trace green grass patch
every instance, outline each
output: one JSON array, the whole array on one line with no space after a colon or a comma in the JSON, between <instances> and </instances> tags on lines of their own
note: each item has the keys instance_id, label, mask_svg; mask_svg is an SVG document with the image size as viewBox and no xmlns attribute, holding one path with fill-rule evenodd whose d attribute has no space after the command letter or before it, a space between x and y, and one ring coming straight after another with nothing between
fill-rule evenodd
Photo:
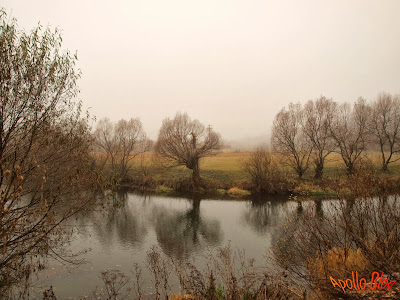
<instances>
[{"instance_id":1,"label":"green grass patch","mask_svg":"<svg viewBox=\"0 0 400 300\"><path fill-rule=\"evenodd\" d=\"M224 195L228 192L224 189L216 189L216 192L221 195Z\"/></svg>"},{"instance_id":2,"label":"green grass patch","mask_svg":"<svg viewBox=\"0 0 400 300\"><path fill-rule=\"evenodd\" d=\"M158 187L157 185L156 191L157 193L164 194L168 194L173 192L174 190L171 188L167 187L163 185L159 185Z\"/></svg>"}]
</instances>

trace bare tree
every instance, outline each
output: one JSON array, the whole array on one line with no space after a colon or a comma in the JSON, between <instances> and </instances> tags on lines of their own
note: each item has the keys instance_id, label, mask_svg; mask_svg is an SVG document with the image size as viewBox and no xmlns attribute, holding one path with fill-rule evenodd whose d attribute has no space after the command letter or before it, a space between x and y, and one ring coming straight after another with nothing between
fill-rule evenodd
<instances>
[{"instance_id":1,"label":"bare tree","mask_svg":"<svg viewBox=\"0 0 400 300\"><path fill-rule=\"evenodd\" d=\"M359 98L352 107L347 103L342 104L330 112L334 115L329 118L330 122L330 130L342 157L347 169L347 173L350 174L354 172L357 163L365 148L367 136L368 122L370 115L370 109L363 98Z\"/></svg>"},{"instance_id":2,"label":"bare tree","mask_svg":"<svg viewBox=\"0 0 400 300\"><path fill-rule=\"evenodd\" d=\"M119 182L127 177L130 169L132 160L139 154L149 150L150 145L147 139L141 123L139 119L131 119L128 121L122 119L116 123L112 123L109 119L105 118L100 120L94 133L96 144L100 151L104 152L105 156L103 160L103 164L107 170L108 163L111 171L110 177Z\"/></svg>"},{"instance_id":3,"label":"bare tree","mask_svg":"<svg viewBox=\"0 0 400 300\"><path fill-rule=\"evenodd\" d=\"M336 145L329 129L330 120L333 116L333 112L335 109L336 103L322 96L315 101L309 100L304 107L305 120L304 129L305 134L313 146L312 159L315 170L315 178L320 179L322 178L325 161L328 155L335 150Z\"/></svg>"},{"instance_id":4,"label":"bare tree","mask_svg":"<svg viewBox=\"0 0 400 300\"><path fill-rule=\"evenodd\" d=\"M78 91L76 84L79 74L75 69L76 56L61 50L61 36L57 30L43 29L39 26L30 33L20 32L14 19L9 20L4 11L0 9L0 195L0 298L9 299L10 286L21 283L29 278L32 272L41 266L41 259L48 255L55 255L63 241L61 223L85 206L89 198L82 194L82 190L90 188L89 174L91 161L89 156L90 132L87 118L82 118L80 104L72 100Z\"/></svg>"},{"instance_id":5,"label":"bare tree","mask_svg":"<svg viewBox=\"0 0 400 300\"><path fill-rule=\"evenodd\" d=\"M161 157L172 163L175 165L182 165L193 171L192 178L193 184L196 189L200 187L200 174L199 161L204 157L214 155L221 147L221 140L220 135L213 131L211 127L205 128L205 126L197 120L191 120L189 116L185 113L177 113L173 119L168 118L164 119L162 126L159 132L158 139L155 148L156 153Z\"/></svg>"},{"instance_id":6,"label":"bare tree","mask_svg":"<svg viewBox=\"0 0 400 300\"><path fill-rule=\"evenodd\" d=\"M281 171L278 164L272 154L267 148L259 145L243 163L243 168L246 173L250 176L253 183L256 191L261 192L275 193L281 191L281 185L285 182Z\"/></svg>"},{"instance_id":7,"label":"bare tree","mask_svg":"<svg viewBox=\"0 0 400 300\"><path fill-rule=\"evenodd\" d=\"M400 100L399 96L392 96L391 94L381 93L373 103L371 103L372 113L371 111L372 116L369 123L369 131L373 138L373 142L377 143L381 152L382 164L382 170L386 172L389 164L400 159L400 158L393 159L393 155L400 152Z\"/></svg>"},{"instance_id":8,"label":"bare tree","mask_svg":"<svg viewBox=\"0 0 400 300\"><path fill-rule=\"evenodd\" d=\"M304 130L304 124L305 120L303 111L300 103L294 104L290 102L288 109L284 108L276 115L273 124L272 135L271 139L274 150L282 155L290 167L294 169L299 178L301 178L309 166L309 162L312 149L312 143L308 140Z\"/></svg>"}]
</instances>

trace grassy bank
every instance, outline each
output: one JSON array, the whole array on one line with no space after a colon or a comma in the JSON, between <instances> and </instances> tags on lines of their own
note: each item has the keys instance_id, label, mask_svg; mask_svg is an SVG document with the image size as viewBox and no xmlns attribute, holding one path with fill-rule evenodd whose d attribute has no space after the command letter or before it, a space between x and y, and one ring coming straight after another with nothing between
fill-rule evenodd
<instances>
[{"instance_id":1,"label":"grassy bank","mask_svg":"<svg viewBox=\"0 0 400 300\"><path fill-rule=\"evenodd\" d=\"M322 180L315 180L313 167L311 165L300 181L289 167L281 166L281 170L285 175L285 182L281 192L301 196L329 196L335 196L339 193L347 196L351 195L355 180L371 180L371 189L376 188L379 193L381 188L390 191L397 191L400 181L400 161L390 165L388 174L380 171L380 157L378 152L370 152L364 155L362 167L356 176L348 177L345 172L345 167L339 154L334 153L328 156ZM205 158L200 162L201 175L205 191L220 194L227 194L239 197L248 195L248 192L254 192L251 179L242 166L243 162L250 156L250 152L226 151L214 156ZM155 167L153 154L147 153L133 159L132 166L131 179L122 184L133 187L140 187L166 194L179 190L185 190L190 188L191 178L191 171L183 167L165 168Z\"/></svg>"}]
</instances>

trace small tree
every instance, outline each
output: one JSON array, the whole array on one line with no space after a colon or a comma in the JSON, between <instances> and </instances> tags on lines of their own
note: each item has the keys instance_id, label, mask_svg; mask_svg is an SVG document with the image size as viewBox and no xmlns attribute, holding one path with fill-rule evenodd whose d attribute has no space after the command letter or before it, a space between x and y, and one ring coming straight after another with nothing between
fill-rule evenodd
<instances>
[{"instance_id":1,"label":"small tree","mask_svg":"<svg viewBox=\"0 0 400 300\"><path fill-rule=\"evenodd\" d=\"M128 121L122 119L116 123L112 123L109 119L105 118L100 120L94 133L96 144L99 150L105 154L102 161L105 168L111 170L111 174L109 175L114 181L118 182L121 180L126 179L131 168L131 162L137 155L148 150L150 145L147 139L141 123L139 119L131 119Z\"/></svg>"},{"instance_id":2,"label":"small tree","mask_svg":"<svg viewBox=\"0 0 400 300\"><path fill-rule=\"evenodd\" d=\"M221 140L220 135L215 132L209 127L207 128L197 120L191 120L187 114L177 113L173 119L167 118L163 122L158 137L155 148L156 153L161 157L176 166L182 165L191 170L192 170L192 179L193 185L196 189L200 187L200 173L199 162L204 157L214 155L221 147Z\"/></svg>"},{"instance_id":3,"label":"small tree","mask_svg":"<svg viewBox=\"0 0 400 300\"><path fill-rule=\"evenodd\" d=\"M379 145L379 149L381 153L382 165L382 170L386 172L388 171L388 165L400 159L400 158L393 159L393 155L400 152L400 100L399 96L393 96L386 93L381 93L371 105L372 110L369 125L369 133L372 135L373 141Z\"/></svg>"},{"instance_id":4,"label":"small tree","mask_svg":"<svg viewBox=\"0 0 400 300\"><path fill-rule=\"evenodd\" d=\"M243 163L243 168L246 173L251 177L251 180L254 185L256 191L261 192L275 193L279 191L281 186L284 181L282 174L276 161L271 152L265 147L259 146L254 150L251 154Z\"/></svg>"},{"instance_id":5,"label":"small tree","mask_svg":"<svg viewBox=\"0 0 400 300\"><path fill-rule=\"evenodd\" d=\"M352 107L347 103L343 104L331 111L332 117L329 118L330 122L329 126L331 134L335 141L347 169L347 173L350 174L354 172L357 163L365 148L368 133L367 128L370 116L370 110L364 99L360 98Z\"/></svg>"},{"instance_id":6,"label":"small tree","mask_svg":"<svg viewBox=\"0 0 400 300\"><path fill-rule=\"evenodd\" d=\"M330 120L333 116L333 112L337 104L331 100L324 97L321 97L314 101L310 100L304 107L305 120L304 127L304 132L311 143L313 147L312 158L315 168L315 179L320 179L322 178L325 161L327 156L335 150L336 145L329 129Z\"/></svg>"},{"instance_id":7,"label":"small tree","mask_svg":"<svg viewBox=\"0 0 400 300\"><path fill-rule=\"evenodd\" d=\"M309 161L312 150L312 143L308 140L304 130L304 113L299 102L296 104L290 103L288 109L284 108L276 115L273 124L272 135L271 139L274 150L282 155L288 165L294 169L299 178L301 178L309 166Z\"/></svg>"}]
</instances>

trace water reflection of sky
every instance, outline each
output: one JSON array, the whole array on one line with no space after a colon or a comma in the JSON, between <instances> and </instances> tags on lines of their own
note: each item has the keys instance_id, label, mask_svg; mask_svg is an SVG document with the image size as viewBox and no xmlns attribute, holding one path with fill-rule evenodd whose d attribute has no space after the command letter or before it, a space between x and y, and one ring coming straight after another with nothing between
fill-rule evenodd
<instances>
[{"instance_id":1,"label":"water reflection of sky","mask_svg":"<svg viewBox=\"0 0 400 300\"><path fill-rule=\"evenodd\" d=\"M157 245L166 256L176 259L180 257L195 258L205 253L209 249L214 250L229 243L233 249L245 250L247 257L255 258L259 265L266 264L265 255L270 246L272 236L285 220L288 211L298 212L297 203L277 201L270 199L260 199L252 201L195 199L159 197L160 196L144 196L133 194L121 194L113 203L114 208L103 212L99 210L85 212L68 224L77 225L79 229L68 248L75 252L90 249L83 257L89 262L68 272L60 264L55 262L42 275L49 278L39 282L46 286L52 284L59 299L87 295L98 286L102 285L99 275L105 269L118 269L133 278L131 271L135 262L144 265L146 254L152 245ZM151 279L147 268L143 266L143 276L146 283L151 286Z\"/></svg>"}]
</instances>

